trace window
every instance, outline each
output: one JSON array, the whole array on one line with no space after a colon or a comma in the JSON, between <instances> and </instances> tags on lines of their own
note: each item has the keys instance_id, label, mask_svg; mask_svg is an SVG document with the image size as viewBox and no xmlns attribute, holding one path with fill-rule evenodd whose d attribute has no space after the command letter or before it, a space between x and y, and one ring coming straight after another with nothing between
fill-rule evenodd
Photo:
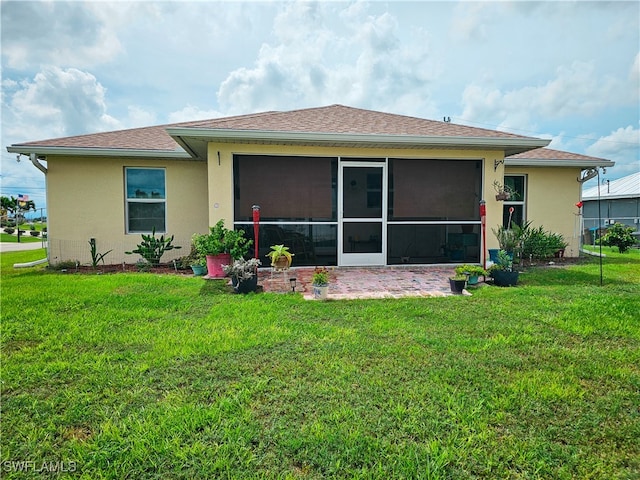
<instances>
[{"instance_id":1,"label":"window","mask_svg":"<svg viewBox=\"0 0 640 480\"><path fill-rule=\"evenodd\" d=\"M509 200L504 202L503 213L503 224L505 228L510 228L509 222L522 226L526 219L525 214L526 184L524 175L505 175L504 180L505 186L515 192L515 196ZM514 211L510 211L512 207Z\"/></svg>"},{"instance_id":2,"label":"window","mask_svg":"<svg viewBox=\"0 0 640 480\"><path fill-rule=\"evenodd\" d=\"M166 232L166 188L165 181L166 173L164 168L125 168L126 205L126 223L127 233L147 233L153 230L162 233Z\"/></svg>"}]
</instances>

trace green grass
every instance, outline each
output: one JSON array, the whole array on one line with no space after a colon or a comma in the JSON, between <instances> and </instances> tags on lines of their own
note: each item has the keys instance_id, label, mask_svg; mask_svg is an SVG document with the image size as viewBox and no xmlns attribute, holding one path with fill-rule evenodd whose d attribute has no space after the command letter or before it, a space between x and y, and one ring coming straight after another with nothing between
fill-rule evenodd
<instances>
[{"instance_id":1,"label":"green grass","mask_svg":"<svg viewBox=\"0 0 640 480\"><path fill-rule=\"evenodd\" d=\"M34 237L30 235L28 231L21 235L21 242L27 243L32 242L42 242L42 237ZM0 233L0 242L4 242L17 243L18 239L16 234L11 235L6 233Z\"/></svg>"},{"instance_id":2,"label":"green grass","mask_svg":"<svg viewBox=\"0 0 640 480\"><path fill-rule=\"evenodd\" d=\"M623 479L640 478L640 256L612 254L603 260L603 287L597 259L567 268L549 267L524 271L518 288L478 288L471 297L330 302L306 302L300 296L271 294L229 295L223 282L152 274L83 275L50 273L40 268L13 270L9 265L42 258L42 251L2 254L2 461L58 462L76 471L57 474L57 478L190 478L406 478ZM11 463L1 463L4 478L42 478L39 472L15 473Z\"/></svg>"}]
</instances>

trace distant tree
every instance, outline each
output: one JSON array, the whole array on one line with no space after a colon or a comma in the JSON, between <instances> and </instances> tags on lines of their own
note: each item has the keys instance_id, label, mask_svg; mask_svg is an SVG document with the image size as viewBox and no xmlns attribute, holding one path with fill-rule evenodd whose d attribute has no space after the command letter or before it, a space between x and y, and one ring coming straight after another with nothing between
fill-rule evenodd
<instances>
[{"instance_id":1,"label":"distant tree","mask_svg":"<svg viewBox=\"0 0 640 480\"><path fill-rule=\"evenodd\" d=\"M634 245L636 241L632 234L635 230L631 227L628 227L620 223L615 223L613 226L609 227L606 234L602 236L601 241L603 245L609 246L614 247L612 246L618 247L620 253L625 253L630 247Z\"/></svg>"}]
</instances>

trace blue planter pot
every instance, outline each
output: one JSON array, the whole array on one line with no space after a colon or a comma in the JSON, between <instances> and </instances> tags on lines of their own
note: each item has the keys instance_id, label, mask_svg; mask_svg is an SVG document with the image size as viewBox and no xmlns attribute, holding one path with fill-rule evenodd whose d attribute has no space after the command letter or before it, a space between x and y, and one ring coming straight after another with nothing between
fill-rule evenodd
<instances>
[{"instance_id":1,"label":"blue planter pot","mask_svg":"<svg viewBox=\"0 0 640 480\"><path fill-rule=\"evenodd\" d=\"M489 257L490 260L495 263L497 262L499 249L488 249Z\"/></svg>"}]
</instances>

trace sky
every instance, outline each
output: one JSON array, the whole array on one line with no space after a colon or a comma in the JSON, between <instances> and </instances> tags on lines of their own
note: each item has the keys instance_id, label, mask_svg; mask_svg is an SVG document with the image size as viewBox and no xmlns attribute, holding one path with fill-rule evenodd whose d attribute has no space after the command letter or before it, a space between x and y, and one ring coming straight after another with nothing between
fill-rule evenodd
<instances>
[{"instance_id":1,"label":"sky","mask_svg":"<svg viewBox=\"0 0 640 480\"><path fill-rule=\"evenodd\" d=\"M612 180L640 171L640 1L413 1L297 2L267 1L4 1L0 1L1 16L2 118L1 195L28 194L38 208L46 207L44 175L25 159L19 163L5 146L20 142L272 110L287 110L336 104L438 120L450 116L452 122L552 140L548 147L616 161L602 178Z\"/></svg>"}]
</instances>

